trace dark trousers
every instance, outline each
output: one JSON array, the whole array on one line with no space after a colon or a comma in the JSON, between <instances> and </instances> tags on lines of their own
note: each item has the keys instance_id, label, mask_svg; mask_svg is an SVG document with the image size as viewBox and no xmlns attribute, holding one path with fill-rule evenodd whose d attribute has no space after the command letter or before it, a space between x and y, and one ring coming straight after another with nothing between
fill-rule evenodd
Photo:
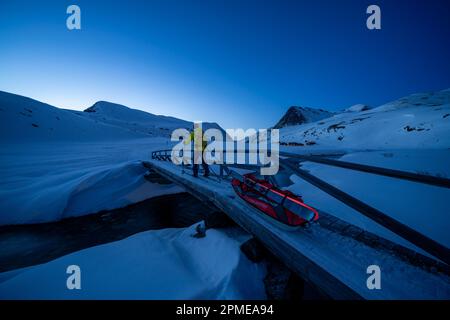
<instances>
[{"instance_id":1,"label":"dark trousers","mask_svg":"<svg viewBox=\"0 0 450 320\"><path fill-rule=\"evenodd\" d=\"M204 171L204 175L207 176L209 175L209 168L208 164L203 161L202 164L203 169ZM193 173L194 177L196 177L198 176L199 166L198 164L193 164Z\"/></svg>"}]
</instances>

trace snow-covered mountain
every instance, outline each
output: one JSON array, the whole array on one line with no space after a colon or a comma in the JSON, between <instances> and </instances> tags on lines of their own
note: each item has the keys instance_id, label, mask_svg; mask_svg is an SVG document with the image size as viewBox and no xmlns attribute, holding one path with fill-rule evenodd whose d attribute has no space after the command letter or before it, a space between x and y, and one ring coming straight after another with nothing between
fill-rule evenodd
<instances>
[{"instance_id":1,"label":"snow-covered mountain","mask_svg":"<svg viewBox=\"0 0 450 320\"><path fill-rule=\"evenodd\" d=\"M193 125L190 122L170 117L154 115L146 112L107 102L98 102L84 112L62 109L22 96L0 91L0 141L7 143L41 141L86 141L131 139L157 136L169 137L173 129L182 127L189 128Z\"/></svg>"},{"instance_id":2,"label":"snow-covered mountain","mask_svg":"<svg viewBox=\"0 0 450 320\"><path fill-rule=\"evenodd\" d=\"M366 111L372 109L370 106L363 104L357 104L345 109L344 111L347 112L357 112Z\"/></svg>"},{"instance_id":3,"label":"snow-covered mountain","mask_svg":"<svg viewBox=\"0 0 450 320\"><path fill-rule=\"evenodd\" d=\"M339 149L343 148L362 149L423 148L450 148L450 89L437 92L414 94L383 105L373 109L355 108L315 122L280 128L280 140L283 145L294 146L312 146L320 148L332 148Z\"/></svg>"},{"instance_id":4,"label":"snow-covered mountain","mask_svg":"<svg viewBox=\"0 0 450 320\"><path fill-rule=\"evenodd\" d=\"M318 121L325 118L332 117L333 113L325 110L306 107L291 106L288 110L273 128L278 129L285 127L299 125L313 122Z\"/></svg>"},{"instance_id":5,"label":"snow-covered mountain","mask_svg":"<svg viewBox=\"0 0 450 320\"><path fill-rule=\"evenodd\" d=\"M157 115L135 109L130 108L122 105L104 101L99 101L82 112L74 112L77 114L102 123L119 127L131 131L150 135L151 136L169 136L174 129L181 128L191 129L193 123L172 117Z\"/></svg>"}]
</instances>

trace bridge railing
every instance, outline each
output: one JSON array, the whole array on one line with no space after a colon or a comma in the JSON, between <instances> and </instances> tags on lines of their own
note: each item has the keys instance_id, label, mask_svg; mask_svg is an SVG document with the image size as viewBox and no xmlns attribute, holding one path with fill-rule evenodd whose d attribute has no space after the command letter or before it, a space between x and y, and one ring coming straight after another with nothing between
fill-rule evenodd
<instances>
[{"instance_id":1,"label":"bridge railing","mask_svg":"<svg viewBox=\"0 0 450 320\"><path fill-rule=\"evenodd\" d=\"M379 175L411 181L421 183L428 184L440 187L450 188L450 179L428 175L385 168L374 166L366 165L350 162L340 160L330 159L322 156L308 155L302 155L284 152L280 152L280 155L293 159L297 159L300 161L305 161L312 162L358 171Z\"/></svg>"},{"instance_id":2,"label":"bridge railing","mask_svg":"<svg viewBox=\"0 0 450 320\"><path fill-rule=\"evenodd\" d=\"M399 179L441 187L450 188L450 180L444 178L373 166L354 163L338 160L326 158L325 156L291 154L293 153L279 152L284 159L280 159L280 167L294 174L365 216L419 247L449 265L450 265L450 250L446 247L432 239L420 233L406 225L394 219L390 216L335 187L299 167L297 162L303 162L308 161L331 166ZM166 161L171 161L171 150L159 150L152 152L152 159ZM220 164L220 177L223 177L224 172L230 172L229 167L235 167L249 169L254 169L259 166L245 164L241 165Z\"/></svg>"},{"instance_id":3,"label":"bridge railing","mask_svg":"<svg viewBox=\"0 0 450 320\"><path fill-rule=\"evenodd\" d=\"M158 151L153 151L151 154L151 158L155 160L167 161L171 161L171 150L156 150Z\"/></svg>"}]
</instances>

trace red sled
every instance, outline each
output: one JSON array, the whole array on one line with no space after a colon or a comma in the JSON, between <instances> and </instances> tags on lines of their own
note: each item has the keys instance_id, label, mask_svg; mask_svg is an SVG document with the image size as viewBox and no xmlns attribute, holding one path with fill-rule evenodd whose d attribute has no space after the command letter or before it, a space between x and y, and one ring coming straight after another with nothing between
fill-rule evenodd
<instances>
[{"instance_id":1,"label":"red sled","mask_svg":"<svg viewBox=\"0 0 450 320\"><path fill-rule=\"evenodd\" d=\"M301 197L287 190L281 190L275 187L266 180L258 179L252 174L246 174L242 176L242 181L234 177L231 183L236 193L244 200L261 211L267 216L289 227L297 227L306 225L310 222L315 221L319 218L318 211L304 203Z\"/></svg>"}]
</instances>

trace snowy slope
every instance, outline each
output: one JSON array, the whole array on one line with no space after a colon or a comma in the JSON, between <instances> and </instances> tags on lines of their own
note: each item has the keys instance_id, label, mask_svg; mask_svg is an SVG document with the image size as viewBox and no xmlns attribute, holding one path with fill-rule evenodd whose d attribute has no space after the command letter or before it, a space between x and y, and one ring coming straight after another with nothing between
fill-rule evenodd
<instances>
[{"instance_id":1,"label":"snowy slope","mask_svg":"<svg viewBox=\"0 0 450 320\"><path fill-rule=\"evenodd\" d=\"M0 225L57 221L64 218L94 213L103 210L119 208L156 196L164 194L177 193L184 190L174 185L161 185L148 182L144 177L147 170L140 164L140 160L149 160L151 150L167 148L167 141L162 138L148 138L146 139L123 140L112 142L99 141L90 143L85 142L75 143L57 142L39 143L3 144L0 153Z\"/></svg>"},{"instance_id":2,"label":"snowy slope","mask_svg":"<svg viewBox=\"0 0 450 320\"><path fill-rule=\"evenodd\" d=\"M147 137L147 134L132 131L105 123L102 123L88 117L81 117L71 111L57 108L47 104L25 97L0 91L0 142L5 143L48 141L75 141L118 140Z\"/></svg>"},{"instance_id":3,"label":"snowy slope","mask_svg":"<svg viewBox=\"0 0 450 320\"><path fill-rule=\"evenodd\" d=\"M150 158L151 151L170 148L169 136L173 130L181 127L190 128L192 123L170 117L158 116L123 106L106 102L99 102L84 112L60 109L32 99L0 91L0 142L2 146L0 150L0 225L56 221L68 217L84 215L102 210L123 207L158 195L179 192L181 188L174 186L162 186L149 183L142 177L146 171L138 162ZM216 123L207 123L204 128L220 128Z\"/></svg>"},{"instance_id":4,"label":"snowy slope","mask_svg":"<svg viewBox=\"0 0 450 320\"><path fill-rule=\"evenodd\" d=\"M151 151L170 148L169 133L175 128L192 126L189 122L167 117L157 116L105 102L97 103L94 112L79 112L61 109L21 96L0 92L0 225L47 222L121 207L163 194L184 192L178 185L150 183L143 177L146 172L140 161L150 159ZM193 238L195 227L183 229L169 229L138 234L124 240L76 252L45 264L0 274L0 299L22 298L81 299L162 299L215 299L264 299L265 295L263 281L266 266L249 262L238 248L249 237L240 230L222 231L208 230L206 239ZM82 291L71 291L66 288L66 267L75 263L82 268Z\"/></svg>"},{"instance_id":5,"label":"snowy slope","mask_svg":"<svg viewBox=\"0 0 450 320\"><path fill-rule=\"evenodd\" d=\"M163 194L183 191L174 185L163 186L150 183L142 177L147 170L141 166L139 161L149 159L151 150L169 148L169 141L165 138L130 129L133 122L143 119L142 123L148 123L151 118L155 128L160 120L162 125L170 124L174 126L185 122L174 118L154 116L137 110L100 104L109 112L109 120L124 118L120 125L100 121L88 113L81 112L81 117L77 112L62 109L25 97L0 91L0 194L0 225L56 221L66 217L77 216L121 207Z\"/></svg>"},{"instance_id":6,"label":"snowy slope","mask_svg":"<svg viewBox=\"0 0 450 320\"><path fill-rule=\"evenodd\" d=\"M299 125L313 122L318 121L325 118L332 117L333 113L325 110L306 107L291 106L288 110L274 127L277 129L285 127Z\"/></svg>"},{"instance_id":7,"label":"snowy slope","mask_svg":"<svg viewBox=\"0 0 450 320\"><path fill-rule=\"evenodd\" d=\"M345 109L344 111L347 112L357 112L366 111L372 109L370 106L363 104L357 104Z\"/></svg>"},{"instance_id":8,"label":"snowy slope","mask_svg":"<svg viewBox=\"0 0 450 320\"><path fill-rule=\"evenodd\" d=\"M99 101L87 109L83 112L74 111L77 115L102 123L119 127L130 131L153 136L163 136L168 137L174 129L183 128L190 129L193 123L172 117L156 115L136 109L132 109L122 105L103 101Z\"/></svg>"},{"instance_id":9,"label":"snowy slope","mask_svg":"<svg viewBox=\"0 0 450 320\"><path fill-rule=\"evenodd\" d=\"M450 148L450 88L439 92L416 94L394 101L373 109L359 112L346 112L312 123L288 127L280 129L280 140L284 145L311 146L315 148L343 149L347 148L354 149L433 148Z\"/></svg>"},{"instance_id":10,"label":"snowy slope","mask_svg":"<svg viewBox=\"0 0 450 320\"><path fill-rule=\"evenodd\" d=\"M0 142L7 143L21 143L43 141L72 141L76 142L89 141L111 141L151 137L162 137L169 138L173 130L180 128L191 130L193 126L192 122L171 117L153 114L114 103L99 101L84 111L65 110L22 96L0 91ZM225 132L216 122L203 122L203 129L215 128Z\"/></svg>"}]
</instances>

